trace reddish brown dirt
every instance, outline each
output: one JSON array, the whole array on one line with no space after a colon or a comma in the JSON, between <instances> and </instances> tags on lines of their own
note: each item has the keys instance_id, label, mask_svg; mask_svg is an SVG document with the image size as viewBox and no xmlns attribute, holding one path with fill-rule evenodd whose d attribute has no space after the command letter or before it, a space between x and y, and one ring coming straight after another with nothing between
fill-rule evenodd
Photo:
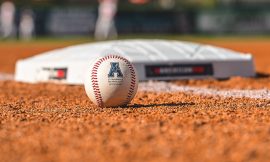
<instances>
[{"instance_id":1,"label":"reddish brown dirt","mask_svg":"<svg viewBox=\"0 0 270 162\"><path fill-rule=\"evenodd\" d=\"M0 153L1 161L261 161L270 161L270 100L264 100L206 97L181 93L138 93L130 105L125 108L98 108L91 103L86 96L82 86L70 86L50 84L26 84L9 81L0 81ZM244 89L263 88L269 88L270 63L268 56L270 49L270 43L266 41L258 42L248 41L230 42L224 41L210 42L210 43L243 51L248 51L254 54L258 71L266 75L255 78L234 78L224 81L211 80L197 81L180 81L175 83L181 84L212 87L217 88L240 88ZM0 45L0 72L13 72L15 60L42 51L57 47L57 45L37 47L33 49L20 45L13 48ZM10 51L9 55L4 56L2 51ZM17 50L21 51L18 55Z\"/></svg>"}]
</instances>

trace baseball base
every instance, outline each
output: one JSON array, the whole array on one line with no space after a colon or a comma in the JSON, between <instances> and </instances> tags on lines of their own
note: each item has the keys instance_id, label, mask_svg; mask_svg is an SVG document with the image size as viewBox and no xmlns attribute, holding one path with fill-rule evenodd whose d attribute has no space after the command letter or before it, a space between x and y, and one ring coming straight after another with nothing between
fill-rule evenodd
<instances>
[{"instance_id":1,"label":"baseball base","mask_svg":"<svg viewBox=\"0 0 270 162\"><path fill-rule=\"evenodd\" d=\"M115 107L127 105L134 97L137 91L138 85L138 79L136 70L130 62L126 59L120 56L116 55L109 55L102 57L93 62L88 71L86 77L84 85L85 85L85 90L87 94L91 101L100 107Z\"/></svg>"}]
</instances>

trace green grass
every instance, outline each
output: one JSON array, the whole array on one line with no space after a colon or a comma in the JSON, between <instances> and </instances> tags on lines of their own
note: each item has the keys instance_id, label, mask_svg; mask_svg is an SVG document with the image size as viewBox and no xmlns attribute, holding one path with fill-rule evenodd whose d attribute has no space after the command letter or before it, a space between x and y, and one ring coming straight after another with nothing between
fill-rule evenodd
<instances>
[{"instance_id":1,"label":"green grass","mask_svg":"<svg viewBox=\"0 0 270 162\"><path fill-rule=\"evenodd\" d=\"M189 41L198 42L215 40L226 41L255 41L257 40L270 41L270 35L247 35L249 36L243 35L184 35L162 34L139 34L135 35L134 34L130 35L120 35L118 39L122 40L129 39L157 39L176 40ZM96 40L92 37L84 36L67 36L63 37L37 37L37 38L30 41L23 41L15 39L4 40L0 41L0 45L3 44L15 44L13 43L20 44L48 44L54 43L61 44L80 44L89 42L93 42Z\"/></svg>"}]
</instances>

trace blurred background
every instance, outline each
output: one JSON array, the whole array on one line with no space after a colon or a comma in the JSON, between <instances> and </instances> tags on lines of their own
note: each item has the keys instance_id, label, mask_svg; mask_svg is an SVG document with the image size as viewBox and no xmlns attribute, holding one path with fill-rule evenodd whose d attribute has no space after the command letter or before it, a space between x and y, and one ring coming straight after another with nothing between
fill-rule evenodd
<instances>
[{"instance_id":1,"label":"blurred background","mask_svg":"<svg viewBox=\"0 0 270 162\"><path fill-rule=\"evenodd\" d=\"M1 39L19 39L28 40L39 37L87 36L98 40L115 39L120 35L135 35L139 34L144 35L161 35L159 34L180 35L192 34L201 35L266 35L270 33L270 0L117 0L25 0L1 1L0 11L0 23Z\"/></svg>"}]
</instances>

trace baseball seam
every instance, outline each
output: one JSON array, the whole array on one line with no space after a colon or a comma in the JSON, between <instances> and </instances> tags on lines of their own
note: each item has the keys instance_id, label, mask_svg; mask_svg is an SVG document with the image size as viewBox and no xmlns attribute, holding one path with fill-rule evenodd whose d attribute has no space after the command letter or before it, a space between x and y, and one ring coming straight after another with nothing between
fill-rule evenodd
<instances>
[{"instance_id":1,"label":"baseball seam","mask_svg":"<svg viewBox=\"0 0 270 162\"><path fill-rule=\"evenodd\" d=\"M120 56L114 55L108 55L98 60L94 65L92 70L91 77L92 85L96 101L97 101L98 106L102 107L103 105L102 98L100 90L98 83L97 73L98 69L102 62L103 62L111 58L119 59L125 62L126 63L131 74L131 81L130 86L126 99L123 103L127 105L130 100L130 99L132 96L135 89L136 83L136 76L134 68L132 64L126 59Z\"/></svg>"},{"instance_id":2,"label":"baseball seam","mask_svg":"<svg viewBox=\"0 0 270 162\"><path fill-rule=\"evenodd\" d=\"M126 98L125 104L129 104L127 103L131 100L130 99L134 93L135 88L136 84L136 76L135 71L133 67L128 60L124 59L124 63L125 61L126 63L127 64L131 74L131 81L130 86L127 97Z\"/></svg>"},{"instance_id":3,"label":"baseball seam","mask_svg":"<svg viewBox=\"0 0 270 162\"><path fill-rule=\"evenodd\" d=\"M101 93L100 90L98 83L97 74L98 69L102 62L103 62L101 58L100 60L99 60L94 64L91 74L92 87L94 92L95 98L97 102L98 106L102 107L103 106Z\"/></svg>"}]
</instances>

